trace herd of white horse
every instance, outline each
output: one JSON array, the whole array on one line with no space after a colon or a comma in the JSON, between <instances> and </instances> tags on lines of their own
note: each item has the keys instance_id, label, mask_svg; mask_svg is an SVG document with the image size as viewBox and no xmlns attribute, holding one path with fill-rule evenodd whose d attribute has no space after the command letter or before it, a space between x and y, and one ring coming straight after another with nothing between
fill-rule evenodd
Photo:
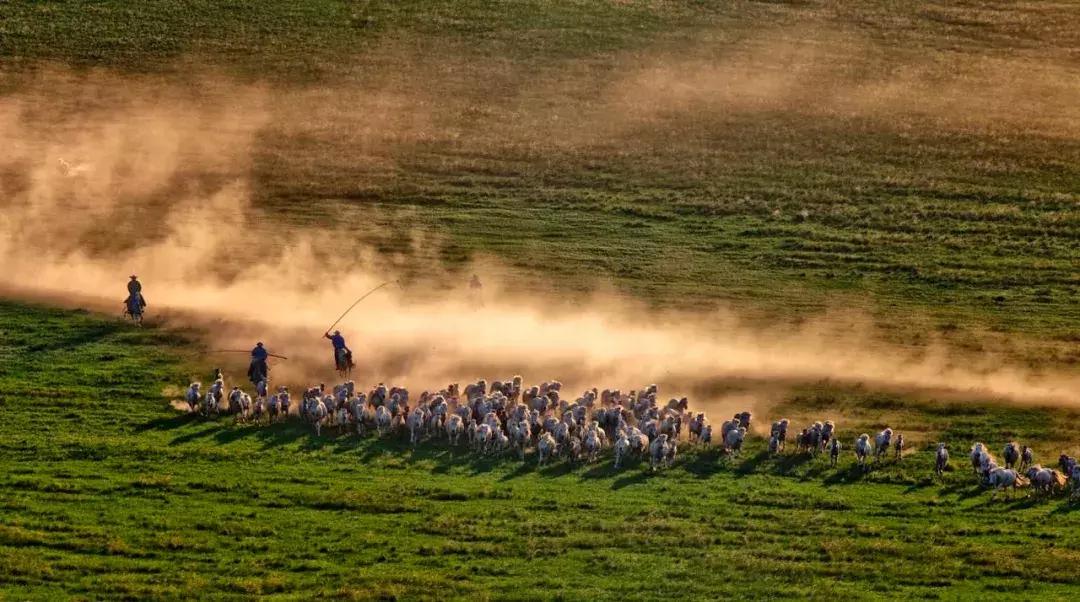
<instances>
[{"instance_id":1,"label":"herd of white horse","mask_svg":"<svg viewBox=\"0 0 1080 602\"><path fill-rule=\"evenodd\" d=\"M655 384L625 393L616 389L589 389L572 401L562 396L562 383L551 380L526 389L519 375L505 381L478 381L461 388L455 383L437 392L423 391L413 406L408 389L380 384L364 393L351 380L327 389L324 384L306 389L296 403L285 385L271 392L267 381L256 383L253 397L236 386L227 391L220 370L206 391L199 382L189 384L185 397L191 412L206 416L233 415L238 422L275 423L294 414L311 426L319 437L325 428L347 433L407 436L411 445L442 440L454 447L465 446L479 454L515 454L523 461L532 449L539 467L560 458L572 462L592 462L610 448L616 470L630 460L647 461L652 471L673 465L681 442L698 447L718 445L725 455L739 456L751 427L752 413L743 411L724 421L716 432L704 412L691 412L686 397L658 404L658 388ZM993 496L1029 486L1040 496L1068 491L1071 499L1080 498L1080 464L1062 453L1057 468L1046 468L1034 463L1031 448L1011 442L1004 447L1001 466L983 443L975 443L970 450L971 466L980 483L993 489ZM831 466L836 466L843 448L832 421L816 422L789 436L789 419L772 422L766 446L769 454L783 453L790 439L800 454L827 454ZM858 468L864 470L890 456L897 462L904 457L904 436L887 427L875 435L862 434L854 440L853 450ZM947 444L938 443L935 456L935 473L939 477L950 467Z\"/></svg>"}]
</instances>

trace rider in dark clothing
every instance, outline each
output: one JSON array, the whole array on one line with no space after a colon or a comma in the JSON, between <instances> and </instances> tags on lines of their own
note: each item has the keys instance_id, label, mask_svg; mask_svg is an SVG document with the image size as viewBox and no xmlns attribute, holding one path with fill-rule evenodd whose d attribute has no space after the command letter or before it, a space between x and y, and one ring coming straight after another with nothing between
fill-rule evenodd
<instances>
[{"instance_id":1,"label":"rider in dark clothing","mask_svg":"<svg viewBox=\"0 0 1080 602\"><path fill-rule=\"evenodd\" d=\"M248 372L249 380L253 383L257 383L261 380L264 380L268 375L268 368L267 359L269 355L262 342L258 342L256 346L251 352L251 361Z\"/></svg>"},{"instance_id":2,"label":"rider in dark clothing","mask_svg":"<svg viewBox=\"0 0 1080 602\"><path fill-rule=\"evenodd\" d=\"M127 289L129 293L129 297L125 301L125 305L129 305L131 302L133 297L137 296L140 307L145 308L147 304L141 293L142 287L141 283L137 279L137 275L131 275L128 283L127 284Z\"/></svg>"},{"instance_id":3,"label":"rider in dark clothing","mask_svg":"<svg viewBox=\"0 0 1080 602\"><path fill-rule=\"evenodd\" d=\"M484 306L484 302L482 292L482 284L477 274L473 274L469 283L469 287L472 293L473 299L476 304L480 306Z\"/></svg>"},{"instance_id":4,"label":"rider in dark clothing","mask_svg":"<svg viewBox=\"0 0 1080 602\"><path fill-rule=\"evenodd\" d=\"M332 343L334 351L334 358L335 366L342 368L339 364L339 354L343 351L345 355L344 360L346 366L352 367L352 352L346 345L344 338L338 330L335 330L332 336L329 332L324 334L325 338L329 339Z\"/></svg>"}]
</instances>

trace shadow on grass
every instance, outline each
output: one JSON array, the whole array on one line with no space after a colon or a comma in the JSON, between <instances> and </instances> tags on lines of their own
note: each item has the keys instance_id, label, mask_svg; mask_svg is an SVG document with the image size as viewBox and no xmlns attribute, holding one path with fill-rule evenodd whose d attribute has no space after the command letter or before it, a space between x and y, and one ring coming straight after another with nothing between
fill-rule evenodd
<instances>
[{"instance_id":1,"label":"shadow on grass","mask_svg":"<svg viewBox=\"0 0 1080 602\"><path fill-rule=\"evenodd\" d=\"M615 468L614 463L614 458L609 457L599 459L596 463L585 465L591 467L581 474L581 479L586 480L610 478L632 469L640 469L641 463L638 461L632 462L624 460L619 468Z\"/></svg>"},{"instance_id":2,"label":"shadow on grass","mask_svg":"<svg viewBox=\"0 0 1080 602\"><path fill-rule=\"evenodd\" d=\"M58 329L54 332L66 334L41 342L25 346L25 352L38 354L56 351L63 351L69 354L83 345L101 342L108 337L125 329L126 325L122 322L103 321L99 323L66 329Z\"/></svg>"},{"instance_id":3,"label":"shadow on grass","mask_svg":"<svg viewBox=\"0 0 1080 602\"><path fill-rule=\"evenodd\" d=\"M708 478L715 474L728 471L730 467L728 461L732 459L727 456L718 448L710 448L691 455L687 453L684 457L686 460L682 465L687 472L699 478L704 479ZM648 469L648 461L644 462L646 471Z\"/></svg>"},{"instance_id":4,"label":"shadow on grass","mask_svg":"<svg viewBox=\"0 0 1080 602\"><path fill-rule=\"evenodd\" d=\"M419 468L435 474L463 473L478 475L496 472L500 481L507 482L529 475L551 480L576 473L581 481L611 480L611 489L618 490L663 476L672 469L704 480L725 473L738 478L759 474L794 477L804 481L819 480L826 486L854 484L868 481L869 476L895 465L891 463L871 463L865 471L850 459L833 468L825 456L813 456L807 453L772 454L760 448L743 457L728 456L718 447L692 447L680 456L674 467L652 471L646 459L630 458L617 470L610 452L593 464L570 463L563 457L538 468L535 450L527 454L523 462L515 452L493 455L478 455L466 445L451 447L444 438L429 439L414 447L403 436L368 433L362 438L352 431L341 432L333 428L324 429L321 436L316 436L310 426L295 417L271 424L235 424L230 416L208 421L196 414L178 413L172 416L153 419L135 427L136 432L155 431L179 431L171 443L175 445L211 440L220 446L242 441L256 441L265 450L290 447L301 452L327 451L335 455L353 455L358 465L378 463L387 468ZM951 473L943 481L929 475L903 483L905 495L938 487L940 495L965 499L986 496L986 504L991 504L988 490L971 479L963 478L957 473ZM1016 498L1006 501L999 496L992 506L1021 510L1056 501L1061 502L1050 514L1068 514L1080 510L1080 503L1055 498L1048 500L1032 497ZM872 481L883 484L898 484L887 474Z\"/></svg>"},{"instance_id":5,"label":"shadow on grass","mask_svg":"<svg viewBox=\"0 0 1080 602\"><path fill-rule=\"evenodd\" d=\"M772 458L771 454L767 451L763 450L754 455L742 460L734 469L735 475L744 476L756 472ZM717 458L721 456L721 453L716 453ZM734 461L735 457L730 459Z\"/></svg>"},{"instance_id":6,"label":"shadow on grass","mask_svg":"<svg viewBox=\"0 0 1080 602\"><path fill-rule=\"evenodd\" d=\"M219 424L213 423L207 423L209 427L176 436L170 443L172 445L180 445L200 439L206 438L222 432L227 428Z\"/></svg>"},{"instance_id":7,"label":"shadow on grass","mask_svg":"<svg viewBox=\"0 0 1080 602\"><path fill-rule=\"evenodd\" d=\"M551 478L561 477L574 471L577 465L567 461L558 461L546 465L542 468L538 470L538 474L544 477Z\"/></svg>"},{"instance_id":8,"label":"shadow on grass","mask_svg":"<svg viewBox=\"0 0 1080 602\"><path fill-rule=\"evenodd\" d=\"M773 464L775 468L774 472L783 475L791 475L798 469L804 466L818 457L808 453L796 453L791 455L785 454L781 454L775 457Z\"/></svg>"},{"instance_id":9,"label":"shadow on grass","mask_svg":"<svg viewBox=\"0 0 1080 602\"><path fill-rule=\"evenodd\" d=\"M220 443L227 443L245 438L257 440L262 443L262 451L268 451L274 448L301 442L301 449L320 449L328 443L335 441L337 435L328 435L325 431L322 437L316 437L310 429L301 424L293 422L278 422L268 426L261 426L248 424L238 425L229 430L236 432L236 436L231 438L223 434L217 437Z\"/></svg>"},{"instance_id":10,"label":"shadow on grass","mask_svg":"<svg viewBox=\"0 0 1080 602\"><path fill-rule=\"evenodd\" d=\"M639 469L625 475L615 480L612 484L612 490L618 490L633 485L642 484L663 473L664 470L652 471L646 463Z\"/></svg>"},{"instance_id":11,"label":"shadow on grass","mask_svg":"<svg viewBox=\"0 0 1080 602\"><path fill-rule=\"evenodd\" d=\"M988 490L980 484L968 481L964 483L955 483L941 489L943 495L954 495L962 499L966 499L978 496L985 493Z\"/></svg>"},{"instance_id":12,"label":"shadow on grass","mask_svg":"<svg viewBox=\"0 0 1080 602\"><path fill-rule=\"evenodd\" d=\"M159 418L151 420L136 427L135 432L139 433L154 430L162 431L185 427L193 423L201 422L201 418L196 413L190 412L185 412L166 418Z\"/></svg>"},{"instance_id":13,"label":"shadow on grass","mask_svg":"<svg viewBox=\"0 0 1080 602\"><path fill-rule=\"evenodd\" d=\"M1029 491L1025 497L1018 497L1015 492L1005 503L1010 510L1021 510L1035 507L1051 501L1050 499L1032 494ZM999 494L998 502L1002 501L1002 496Z\"/></svg>"},{"instance_id":14,"label":"shadow on grass","mask_svg":"<svg viewBox=\"0 0 1080 602\"><path fill-rule=\"evenodd\" d=\"M527 457L526 461L522 462L513 470L504 475L500 480L504 482L513 480L530 473L537 471L535 461Z\"/></svg>"},{"instance_id":15,"label":"shadow on grass","mask_svg":"<svg viewBox=\"0 0 1080 602\"><path fill-rule=\"evenodd\" d=\"M414 447L400 436L379 436L371 432L360 438L353 431L340 432L334 428L326 428L316 437L310 426L295 418L271 424L236 423L228 416L209 421L195 414L182 413L171 417L152 420L137 427L139 431L154 430L195 429L178 435L171 443L179 445L213 437L214 442L223 446L243 441L257 441L264 451L293 445L301 452L329 451L334 454L356 454L358 464L365 464L391 457L397 462L412 466L427 465L433 474L446 474L463 468L472 474L485 474L501 467L507 471L499 479L509 481L531 474L546 478L558 478L587 468L579 474L582 480L615 479L611 488L618 489L643 481L672 469L652 472L646 459L630 458L617 470L610 455L593 464L571 463L560 457L543 467L536 467L536 451L529 452L523 462L515 452L493 455L478 455L463 444L451 449L444 439L427 440ZM744 476L767 470L774 473L788 474L811 459L804 454L771 456L763 450L745 460L726 455L719 447L706 448L693 447L681 456L675 467L704 480L724 472Z\"/></svg>"},{"instance_id":16,"label":"shadow on grass","mask_svg":"<svg viewBox=\"0 0 1080 602\"><path fill-rule=\"evenodd\" d=\"M863 481L870 473L873 469L868 470L861 466L857 462L849 465L847 469L838 467L828 476L822 481L827 485L851 484Z\"/></svg>"},{"instance_id":17,"label":"shadow on grass","mask_svg":"<svg viewBox=\"0 0 1080 602\"><path fill-rule=\"evenodd\" d=\"M1056 508L1049 514L1054 515L1069 514L1080 510L1080 500L1067 500Z\"/></svg>"}]
</instances>

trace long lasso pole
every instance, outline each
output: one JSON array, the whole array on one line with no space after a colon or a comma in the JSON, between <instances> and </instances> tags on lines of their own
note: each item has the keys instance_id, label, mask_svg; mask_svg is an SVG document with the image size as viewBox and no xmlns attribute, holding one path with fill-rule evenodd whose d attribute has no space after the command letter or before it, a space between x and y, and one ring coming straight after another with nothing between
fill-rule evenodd
<instances>
[{"instance_id":1,"label":"long lasso pole","mask_svg":"<svg viewBox=\"0 0 1080 602\"><path fill-rule=\"evenodd\" d=\"M208 353L250 353L250 351L242 350L213 350ZM266 354L271 357L287 360L288 358L285 356L270 353Z\"/></svg>"},{"instance_id":2,"label":"long lasso pole","mask_svg":"<svg viewBox=\"0 0 1080 602\"><path fill-rule=\"evenodd\" d=\"M396 282L396 280L389 280L378 285L366 293L358 299L343 312L339 318L332 323L324 332L329 332L335 326L357 305L369 296L378 290L392 283Z\"/></svg>"}]
</instances>

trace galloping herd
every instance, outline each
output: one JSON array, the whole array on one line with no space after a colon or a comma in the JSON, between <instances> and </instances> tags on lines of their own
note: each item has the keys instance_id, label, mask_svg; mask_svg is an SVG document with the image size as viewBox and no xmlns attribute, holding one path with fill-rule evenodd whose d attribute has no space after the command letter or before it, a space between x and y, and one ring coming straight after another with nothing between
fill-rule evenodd
<instances>
[{"instance_id":1,"label":"galloping herd","mask_svg":"<svg viewBox=\"0 0 1080 602\"><path fill-rule=\"evenodd\" d=\"M454 448L465 446L480 455L516 454L522 462L533 449L538 467L562 458L571 463L595 462L603 451L611 449L616 470L629 460L648 461L651 471L669 467L674 463L685 425L687 445L711 447L715 431L704 412L689 412L687 398L673 399L662 405L657 401L658 387L654 383L636 391L588 389L572 402L561 396L562 383L554 380L524 389L521 375L506 381L478 381L464 386L464 396L457 383L435 393L424 391L413 408L407 388L379 384L365 394L351 380L327 390L324 384L304 390L295 412L320 437L324 428L346 433L407 436L411 445L440 441ZM1035 465L1031 448L1010 441L1003 450L1004 466L1000 466L983 443L975 443L970 452L971 465L980 483L1008 496L1011 490L1029 486L1040 496L1070 490L1070 499L1080 498L1080 467L1074 458L1061 454L1058 470ZM237 422L272 423L288 419L295 404L287 387L281 385L271 394L266 380L255 384L254 398L236 386L227 392L220 370L216 370L213 384L204 392L200 383L191 383L185 395L190 411L204 416L233 415ZM863 433L855 440L853 449L858 467L865 471L891 454L899 462L904 452L904 436L887 427L873 437ZM828 453L830 465L836 467L842 448L833 421L816 422L791 436L798 454ZM716 439L724 455L739 456L751 425L752 413L744 411L721 423ZM771 455L786 451L791 421L783 418L771 424L767 447ZM935 458L935 474L940 477L949 466L949 453L945 443L938 443Z\"/></svg>"}]
</instances>

